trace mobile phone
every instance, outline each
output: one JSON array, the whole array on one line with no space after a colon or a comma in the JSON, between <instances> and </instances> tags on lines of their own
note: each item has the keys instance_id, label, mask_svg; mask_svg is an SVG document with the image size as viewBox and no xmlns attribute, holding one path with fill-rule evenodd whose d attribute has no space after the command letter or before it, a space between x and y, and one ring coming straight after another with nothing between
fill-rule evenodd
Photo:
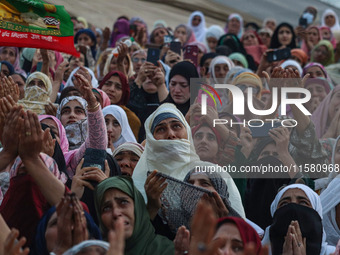
<instances>
[{"instance_id":1,"label":"mobile phone","mask_svg":"<svg viewBox=\"0 0 340 255\"><path fill-rule=\"evenodd\" d=\"M137 31L137 25L135 24L131 24L129 27L130 35L134 35L132 34L136 35Z\"/></svg>"},{"instance_id":2,"label":"mobile phone","mask_svg":"<svg viewBox=\"0 0 340 255\"><path fill-rule=\"evenodd\" d=\"M269 62L273 62L282 60L287 59L291 56L291 49L289 48L282 48L284 49L279 49L272 51L267 52L267 61Z\"/></svg>"},{"instance_id":3,"label":"mobile phone","mask_svg":"<svg viewBox=\"0 0 340 255\"><path fill-rule=\"evenodd\" d=\"M153 63L153 64L157 66L158 65L157 61L159 60L160 56L160 49L158 48L150 48L148 49L147 58L147 62Z\"/></svg>"},{"instance_id":4,"label":"mobile phone","mask_svg":"<svg viewBox=\"0 0 340 255\"><path fill-rule=\"evenodd\" d=\"M184 48L184 60L188 59L189 61L190 59L197 68L198 60L198 46L194 45L189 45Z\"/></svg>"},{"instance_id":5,"label":"mobile phone","mask_svg":"<svg viewBox=\"0 0 340 255\"><path fill-rule=\"evenodd\" d=\"M179 55L181 55L181 48L182 50L181 42L173 41L170 43L170 50L178 54Z\"/></svg>"},{"instance_id":6,"label":"mobile phone","mask_svg":"<svg viewBox=\"0 0 340 255\"><path fill-rule=\"evenodd\" d=\"M300 17L299 20L299 26L306 28L308 26L308 22L306 18Z\"/></svg>"},{"instance_id":7,"label":"mobile phone","mask_svg":"<svg viewBox=\"0 0 340 255\"><path fill-rule=\"evenodd\" d=\"M106 152L107 154L106 150L96 149L91 148L87 148L85 152L84 158L84 162L82 167L97 167L103 171L105 171L105 166Z\"/></svg>"},{"instance_id":8,"label":"mobile phone","mask_svg":"<svg viewBox=\"0 0 340 255\"><path fill-rule=\"evenodd\" d=\"M281 122L277 122L271 123L273 122L268 123L264 123L263 126L260 126L261 124L259 121L259 126L256 127L253 127L257 124L253 123L252 125L254 126L252 127L249 126L249 130L250 129L252 133L252 137L255 138L268 137L269 135L269 131L274 128L280 127L281 126Z\"/></svg>"},{"instance_id":9,"label":"mobile phone","mask_svg":"<svg viewBox=\"0 0 340 255\"><path fill-rule=\"evenodd\" d=\"M42 64L44 64L42 62L38 62L37 65L36 71L39 71L40 72L42 68Z\"/></svg>"}]
</instances>

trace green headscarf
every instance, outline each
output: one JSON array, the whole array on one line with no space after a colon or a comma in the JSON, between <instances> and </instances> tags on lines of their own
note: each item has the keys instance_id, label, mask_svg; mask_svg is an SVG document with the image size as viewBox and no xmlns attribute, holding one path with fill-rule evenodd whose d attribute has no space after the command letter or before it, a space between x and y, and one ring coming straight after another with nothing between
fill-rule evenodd
<instances>
[{"instance_id":1,"label":"green headscarf","mask_svg":"<svg viewBox=\"0 0 340 255\"><path fill-rule=\"evenodd\" d=\"M242 64L244 68L248 68L248 62L246 58L243 54L236 52L231 54L230 53L229 58L232 60L236 60L242 63Z\"/></svg>"},{"instance_id":2,"label":"green headscarf","mask_svg":"<svg viewBox=\"0 0 340 255\"><path fill-rule=\"evenodd\" d=\"M324 63L319 63L323 65L323 66L327 66L331 64L334 64L335 61L334 56L334 50L333 46L330 41L326 40L320 40L318 44L313 47L311 54L311 58L310 62L316 62L313 57L313 54L316 49L321 46L325 46L326 47L329 54L329 56L326 61L322 62Z\"/></svg>"},{"instance_id":3,"label":"green headscarf","mask_svg":"<svg viewBox=\"0 0 340 255\"><path fill-rule=\"evenodd\" d=\"M155 234L155 230L152 225L150 219L144 200L141 194L134 185L132 178L125 176L116 176L114 177L108 178L100 183L95 190L95 205L100 224L100 228L103 233L103 235L107 237L107 231L101 220L101 209L105 192L109 189L117 189L125 193L134 200L134 206L135 222L132 236L125 241L125 255L174 255L174 243L165 237Z\"/></svg>"}]
</instances>

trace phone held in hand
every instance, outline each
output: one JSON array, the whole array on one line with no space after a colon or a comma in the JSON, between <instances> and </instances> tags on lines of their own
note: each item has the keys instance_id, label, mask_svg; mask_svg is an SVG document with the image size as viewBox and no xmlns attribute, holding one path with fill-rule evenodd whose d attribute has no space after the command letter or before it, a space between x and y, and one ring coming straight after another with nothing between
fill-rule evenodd
<instances>
[{"instance_id":1,"label":"phone held in hand","mask_svg":"<svg viewBox=\"0 0 340 255\"><path fill-rule=\"evenodd\" d=\"M197 67L198 63L198 46L194 45L189 45L184 48L184 52L183 59L186 60L191 60L196 67Z\"/></svg>"},{"instance_id":2,"label":"phone held in hand","mask_svg":"<svg viewBox=\"0 0 340 255\"><path fill-rule=\"evenodd\" d=\"M272 122L268 123L264 123L263 126L260 126L261 123L259 121L259 126L254 127L255 125L254 123L252 128L249 126L250 131L251 129L252 137L255 138L259 138L268 137L269 135L269 131L274 128L280 127L281 126L281 122L277 122L273 123Z\"/></svg>"},{"instance_id":3,"label":"phone held in hand","mask_svg":"<svg viewBox=\"0 0 340 255\"><path fill-rule=\"evenodd\" d=\"M277 50L267 52L267 61L269 62L273 62L282 60L287 59L291 56L291 49L289 48L285 48L281 49L275 49Z\"/></svg>"},{"instance_id":4,"label":"phone held in hand","mask_svg":"<svg viewBox=\"0 0 340 255\"><path fill-rule=\"evenodd\" d=\"M85 152L84 158L84 162L82 168L87 167L97 167L103 171L105 171L105 166L106 152L107 154L106 150L96 149L91 148L87 148Z\"/></svg>"},{"instance_id":5,"label":"phone held in hand","mask_svg":"<svg viewBox=\"0 0 340 255\"><path fill-rule=\"evenodd\" d=\"M158 48L150 48L148 49L147 58L147 62L153 63L153 64L157 66L158 64L157 60L158 61L160 57L160 49Z\"/></svg>"},{"instance_id":6,"label":"phone held in hand","mask_svg":"<svg viewBox=\"0 0 340 255\"><path fill-rule=\"evenodd\" d=\"M181 42L176 41L172 41L170 44L170 50L178 54L179 55L181 55L181 48L182 50Z\"/></svg>"}]
</instances>

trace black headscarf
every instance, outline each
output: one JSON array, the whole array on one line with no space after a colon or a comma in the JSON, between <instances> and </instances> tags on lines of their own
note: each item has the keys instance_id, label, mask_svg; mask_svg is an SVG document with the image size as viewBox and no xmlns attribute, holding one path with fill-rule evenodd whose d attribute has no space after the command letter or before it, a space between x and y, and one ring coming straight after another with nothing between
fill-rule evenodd
<instances>
[{"instance_id":1,"label":"black headscarf","mask_svg":"<svg viewBox=\"0 0 340 255\"><path fill-rule=\"evenodd\" d=\"M287 47L291 49L297 48L296 45L296 36L293 28L289 23L285 23L285 22L277 26L275 30L271 39L270 47L268 48L275 49L280 48L282 45L279 41L278 37L279 31L281 27L286 27L291 31L292 35L292 39L290 44L285 47Z\"/></svg>"},{"instance_id":2,"label":"black headscarf","mask_svg":"<svg viewBox=\"0 0 340 255\"><path fill-rule=\"evenodd\" d=\"M191 63L187 61L182 61L173 66L170 72L169 77L169 82L170 84L172 78L176 75L179 75L185 78L190 86L190 78L199 78L199 75L195 66ZM176 104L171 96L170 92L167 97L162 103L168 102L166 103L171 103L175 104L177 108L181 111L181 113L185 116L189 109L190 105L190 99L186 102L183 104Z\"/></svg>"}]
</instances>

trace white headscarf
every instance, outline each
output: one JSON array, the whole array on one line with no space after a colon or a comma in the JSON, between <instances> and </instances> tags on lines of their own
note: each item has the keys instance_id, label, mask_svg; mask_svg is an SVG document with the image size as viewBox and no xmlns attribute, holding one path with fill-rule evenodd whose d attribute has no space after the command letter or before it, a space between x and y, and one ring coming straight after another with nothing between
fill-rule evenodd
<instances>
[{"instance_id":1,"label":"white headscarf","mask_svg":"<svg viewBox=\"0 0 340 255\"><path fill-rule=\"evenodd\" d=\"M321 220L323 215L321 202L320 198L316 192L315 192L307 186L303 184L293 184L287 186L278 192L278 193L275 198L271 205L270 212L271 210L271 216L273 217L277 208L279 202L283 195L287 190L297 188L301 190L305 193L309 200L314 210L317 211L321 218ZM322 245L320 255L327 255L332 253L335 251L335 247L327 245L326 238L326 234L324 230L323 229ZM270 226L268 227L267 227L265 231L265 235L262 241L262 245L266 245L270 244L270 239L269 234L270 230Z\"/></svg>"},{"instance_id":2,"label":"white headscarf","mask_svg":"<svg viewBox=\"0 0 340 255\"><path fill-rule=\"evenodd\" d=\"M187 25L192 29L195 35L197 41L204 43L205 40L206 28L205 18L203 13L199 11L196 11L192 13L189 18L188 23ZM201 19L201 21L199 25L194 27L192 24L192 21L195 16L199 16Z\"/></svg>"},{"instance_id":3,"label":"white headscarf","mask_svg":"<svg viewBox=\"0 0 340 255\"><path fill-rule=\"evenodd\" d=\"M322 16L321 25L322 26L327 26L325 22L325 17L329 15L333 15L335 18L335 24L330 28L333 33L336 31L339 31L340 29L339 19L337 14L331 9L326 9L323 14Z\"/></svg>"},{"instance_id":4,"label":"white headscarf","mask_svg":"<svg viewBox=\"0 0 340 255\"><path fill-rule=\"evenodd\" d=\"M210 64L209 69L209 73L211 74L211 78L212 78L214 83L218 83L215 76L215 65L220 64L227 64L230 71L231 69L231 68L235 67L235 66L232 60L229 58L225 56L218 56L214 58L213 59Z\"/></svg>"},{"instance_id":5,"label":"white headscarf","mask_svg":"<svg viewBox=\"0 0 340 255\"><path fill-rule=\"evenodd\" d=\"M340 238L340 230L336 221L336 207L340 202L340 175L332 180L326 189L321 193L320 197L323 210L323 223L325 231L327 235L327 241L331 245L337 246L336 245Z\"/></svg>"},{"instance_id":6,"label":"white headscarf","mask_svg":"<svg viewBox=\"0 0 340 255\"><path fill-rule=\"evenodd\" d=\"M61 102L57 110L57 114L56 116L60 121L61 117L61 112L64 106L71 101L75 100L79 102L82 106L84 110L86 115L87 115L87 101L81 97L77 96L71 96L64 98Z\"/></svg>"},{"instance_id":7,"label":"white headscarf","mask_svg":"<svg viewBox=\"0 0 340 255\"><path fill-rule=\"evenodd\" d=\"M299 72L300 76L302 76L303 71L300 65L297 61L290 59L285 61L280 65L283 69L284 69L290 66L292 66L296 67Z\"/></svg>"},{"instance_id":8,"label":"white headscarf","mask_svg":"<svg viewBox=\"0 0 340 255\"><path fill-rule=\"evenodd\" d=\"M143 146L137 143L129 142L127 142L120 145L116 148L115 149L112 156L114 157L115 156L121 152L123 152L127 151L135 153L138 157L141 157L142 153L143 155L144 148Z\"/></svg>"},{"instance_id":9,"label":"white headscarf","mask_svg":"<svg viewBox=\"0 0 340 255\"><path fill-rule=\"evenodd\" d=\"M136 166L132 176L135 185L142 194L146 202L146 194L144 189L144 185L147 177L147 172L157 169L158 171L178 179L183 180L188 172L198 166L216 166L209 162L205 162L201 161L195 150L190 127L181 112L173 104L165 103L158 107L147 119L145 123L146 139L146 144L144 152L141 157ZM156 117L163 113L170 113L176 115L186 128L188 139L164 140L156 140L151 132L152 125ZM230 196L229 198L232 206L242 217L246 217L244 211L239 192L233 180L228 173L220 172L221 175L227 183Z\"/></svg>"},{"instance_id":10,"label":"white headscarf","mask_svg":"<svg viewBox=\"0 0 340 255\"><path fill-rule=\"evenodd\" d=\"M111 115L116 118L116 119L119 123L121 127L122 132L118 140L113 143L114 147L116 148L120 145L126 142L132 142L136 143L136 140L128 122L127 116L125 112L120 106L114 105L109 105L103 109L103 110L104 119L106 115Z\"/></svg>"},{"instance_id":11,"label":"white headscarf","mask_svg":"<svg viewBox=\"0 0 340 255\"><path fill-rule=\"evenodd\" d=\"M103 248L107 251L109 250L109 246L110 246L108 242L103 241L99 240L86 240L74 246L68 250L62 255L75 255L81 251L83 249L92 246L98 246Z\"/></svg>"},{"instance_id":12,"label":"white headscarf","mask_svg":"<svg viewBox=\"0 0 340 255\"><path fill-rule=\"evenodd\" d=\"M74 69L71 73L66 83L64 88L71 86L74 86L74 84L72 80L72 79L74 75L78 70L81 67L78 67ZM93 88L97 88L98 86L98 81L95 76L93 72L90 68L85 67L83 68L86 68L89 73L91 76L92 77L91 82Z\"/></svg>"},{"instance_id":13,"label":"white headscarf","mask_svg":"<svg viewBox=\"0 0 340 255\"><path fill-rule=\"evenodd\" d=\"M207 41L207 38L212 37L218 40L219 40L220 37L225 34L225 33L222 27L217 25L213 25L209 27L206 32L205 37ZM210 51L211 53L211 50L208 45L206 41L206 45L209 53Z\"/></svg>"}]
</instances>

